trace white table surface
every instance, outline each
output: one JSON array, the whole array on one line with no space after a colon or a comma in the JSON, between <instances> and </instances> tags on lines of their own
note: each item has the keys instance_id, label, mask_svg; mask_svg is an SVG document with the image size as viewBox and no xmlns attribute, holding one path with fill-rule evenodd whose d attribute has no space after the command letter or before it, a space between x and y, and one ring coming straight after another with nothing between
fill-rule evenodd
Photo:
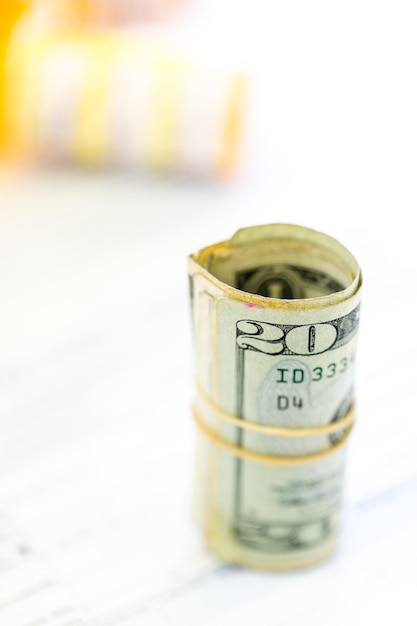
<instances>
[{"instance_id":1,"label":"white table surface","mask_svg":"<svg viewBox=\"0 0 417 626\"><path fill-rule=\"evenodd\" d=\"M111 172L33 171L18 175L0 174L0 387L0 626L216 626L243 625L282 626L389 623L416 625L415 588L417 580L417 483L416 346L416 205L417 120L415 11L412 3L350 2L253 3L243 11L236 2L215 1L208 12L214 25L221 11L240 42L252 34L247 48L255 72L245 165L233 182L217 184ZM205 551L190 515L195 432L189 415L193 392L193 361L186 274L186 254L229 237L241 226L270 222L300 223L327 232L342 241L358 257L365 276L356 381L359 418L349 445L343 525L339 549L331 559L312 569L288 574L266 574L221 564Z\"/></svg>"}]
</instances>

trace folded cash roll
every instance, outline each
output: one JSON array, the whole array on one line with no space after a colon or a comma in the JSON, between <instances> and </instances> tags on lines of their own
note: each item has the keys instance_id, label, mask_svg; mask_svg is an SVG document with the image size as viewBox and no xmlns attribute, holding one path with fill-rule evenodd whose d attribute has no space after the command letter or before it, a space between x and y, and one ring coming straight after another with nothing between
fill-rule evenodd
<instances>
[{"instance_id":1,"label":"folded cash roll","mask_svg":"<svg viewBox=\"0 0 417 626\"><path fill-rule=\"evenodd\" d=\"M241 229L231 240L205 248L189 258L189 268L197 369L197 393L193 412L199 431L196 482L196 512L208 545L217 556L226 561L264 569L287 569L307 566L328 556L337 543L345 459L345 445L353 425L354 415L353 377L360 304L361 275L358 263L346 248L329 236L300 226L280 224Z\"/></svg>"},{"instance_id":2,"label":"folded cash roll","mask_svg":"<svg viewBox=\"0 0 417 626\"><path fill-rule=\"evenodd\" d=\"M34 162L69 163L90 167L109 166L216 178L229 175L234 169L239 153L246 80L240 73L191 62L170 47L149 39L133 36L94 32L39 32L29 29L19 30L9 43L7 62L7 91L5 95L6 125L9 131L8 144Z\"/></svg>"}]
</instances>

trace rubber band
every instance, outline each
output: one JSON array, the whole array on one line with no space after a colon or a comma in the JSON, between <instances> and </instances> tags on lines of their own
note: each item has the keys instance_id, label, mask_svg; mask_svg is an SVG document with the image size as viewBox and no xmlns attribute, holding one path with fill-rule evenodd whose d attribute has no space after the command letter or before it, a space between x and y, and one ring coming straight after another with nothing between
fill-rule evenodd
<instances>
[{"instance_id":1,"label":"rubber band","mask_svg":"<svg viewBox=\"0 0 417 626\"><path fill-rule=\"evenodd\" d=\"M224 439L210 428L203 420L194 406L192 413L194 420L202 433L215 444L225 449L236 457L263 464L274 466L296 466L303 465L320 460L332 454L342 447L346 442L353 428L353 424L348 428L342 438L330 447L318 452L303 456L288 456L282 457L270 455L266 455L242 448Z\"/></svg>"},{"instance_id":2,"label":"rubber band","mask_svg":"<svg viewBox=\"0 0 417 626\"><path fill-rule=\"evenodd\" d=\"M230 423L235 425L240 428L260 433L265 435L285 437L305 437L334 434L353 426L355 419L354 402L341 419L327 424L307 427L294 427L290 428L282 426L266 425L240 418L223 410L214 403L206 394L199 384L197 384L197 390L199 399L212 411L219 417Z\"/></svg>"}]
</instances>

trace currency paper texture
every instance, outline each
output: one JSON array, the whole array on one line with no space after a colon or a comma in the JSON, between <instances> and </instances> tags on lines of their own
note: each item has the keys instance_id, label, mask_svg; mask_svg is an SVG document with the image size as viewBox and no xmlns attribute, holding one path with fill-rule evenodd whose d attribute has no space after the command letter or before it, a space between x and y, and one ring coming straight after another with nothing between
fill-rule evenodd
<instances>
[{"instance_id":1,"label":"currency paper texture","mask_svg":"<svg viewBox=\"0 0 417 626\"><path fill-rule=\"evenodd\" d=\"M197 517L209 546L222 560L267 569L283 569L307 566L327 556L336 545L342 494L346 442L353 425L354 413L353 377L360 304L361 275L358 263L346 248L327 235L299 226L280 224L241 229L231 240L208 247L189 257L190 284L196 355L197 389L194 416L199 427L195 498Z\"/></svg>"}]
</instances>

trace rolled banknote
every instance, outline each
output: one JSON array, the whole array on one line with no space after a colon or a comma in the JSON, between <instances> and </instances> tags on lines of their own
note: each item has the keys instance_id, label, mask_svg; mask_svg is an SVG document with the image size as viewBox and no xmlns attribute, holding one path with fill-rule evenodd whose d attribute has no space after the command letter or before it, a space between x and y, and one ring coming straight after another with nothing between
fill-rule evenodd
<instances>
[{"instance_id":1,"label":"rolled banknote","mask_svg":"<svg viewBox=\"0 0 417 626\"><path fill-rule=\"evenodd\" d=\"M53 164L67 163L90 167L111 166L116 168L146 170L211 178L228 176L235 168L240 152L247 79L241 72L196 61L172 46L141 36L107 32L66 32L32 28L30 22L22 25L10 40L7 55L7 84L4 111L8 133L8 143L18 155L24 155L29 162Z\"/></svg>"},{"instance_id":2,"label":"rolled banknote","mask_svg":"<svg viewBox=\"0 0 417 626\"><path fill-rule=\"evenodd\" d=\"M286 569L307 566L328 556L337 543L342 493L346 442L353 426L354 414L353 378L360 304L361 272L357 262L350 252L331 237L304 227L285 224L275 224L241 229L231 240L210 246L189 257L190 287L196 352L197 390L193 413L199 431L196 480L196 513L209 548L222 560L263 569Z\"/></svg>"}]
</instances>

